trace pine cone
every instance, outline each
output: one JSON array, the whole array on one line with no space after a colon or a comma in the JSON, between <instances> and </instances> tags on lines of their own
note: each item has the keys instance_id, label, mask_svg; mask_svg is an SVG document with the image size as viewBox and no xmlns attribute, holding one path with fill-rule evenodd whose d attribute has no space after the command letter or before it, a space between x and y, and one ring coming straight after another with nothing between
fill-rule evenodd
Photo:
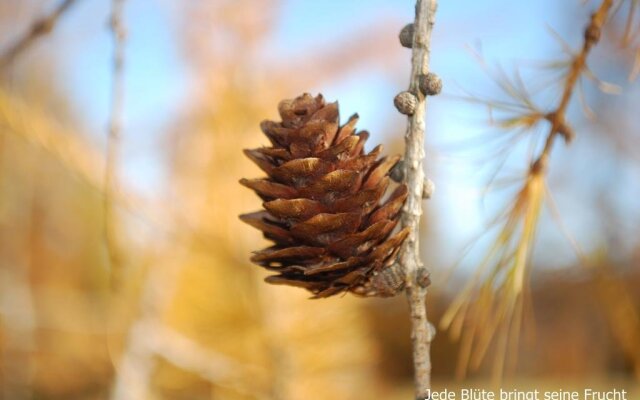
<instances>
[{"instance_id":1,"label":"pine cone","mask_svg":"<svg viewBox=\"0 0 640 400\"><path fill-rule=\"evenodd\" d=\"M390 170L399 161L399 156L377 159L383 147L378 146L365 155L364 145L369 135L366 131L355 133L356 113L340 128L338 102L326 104L321 94L316 97L305 94L295 99L282 101L278 107L282 122L262 121L261 129L273 145L245 151L245 154L269 176L265 179L242 179L240 183L254 190L264 201L265 210L239 216L243 221L263 231L265 238L272 240L275 245L254 253L251 261L277 274L265 278L270 283L298 286L311 291L315 298L326 297L347 291L362 295L386 295L384 288L380 286L394 261L401 244L408 234L407 228L391 236L398 222L398 217L408 193L406 185L399 185L384 202L380 201L387 191Z\"/></svg>"}]
</instances>

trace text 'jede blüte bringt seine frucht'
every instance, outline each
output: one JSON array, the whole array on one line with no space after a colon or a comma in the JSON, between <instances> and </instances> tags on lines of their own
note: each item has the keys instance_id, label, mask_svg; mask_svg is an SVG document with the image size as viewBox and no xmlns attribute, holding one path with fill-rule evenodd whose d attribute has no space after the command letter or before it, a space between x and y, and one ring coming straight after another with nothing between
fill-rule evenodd
<instances>
[{"instance_id":1,"label":"text 'jede bl\u00fcte bringt seine frucht'","mask_svg":"<svg viewBox=\"0 0 640 400\"><path fill-rule=\"evenodd\" d=\"M588 388L579 391L563 390L554 390L542 391L537 389L533 390L507 390L503 389L497 390L491 390L471 388L469 389L450 390L448 389L431 391L425 400L629 400L627 391L620 389L614 389L602 391Z\"/></svg>"}]
</instances>

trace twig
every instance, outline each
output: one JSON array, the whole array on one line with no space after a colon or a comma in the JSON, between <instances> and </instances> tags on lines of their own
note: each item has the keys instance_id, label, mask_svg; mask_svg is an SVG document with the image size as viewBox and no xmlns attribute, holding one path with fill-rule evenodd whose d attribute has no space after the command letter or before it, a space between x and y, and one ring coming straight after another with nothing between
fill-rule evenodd
<instances>
[{"instance_id":1,"label":"twig","mask_svg":"<svg viewBox=\"0 0 640 400\"><path fill-rule=\"evenodd\" d=\"M112 77L112 93L109 123L104 182L105 187L103 200L104 222L104 239L107 250L112 278L111 282L113 288L118 286L121 259L117 245L114 221L113 199L116 195L118 190L118 180L116 171L119 154L122 127L124 90L124 45L126 35L122 17L125 0L112 0L112 7L110 21L110 27L112 32L114 45L113 54Z\"/></svg>"},{"instance_id":2,"label":"twig","mask_svg":"<svg viewBox=\"0 0 640 400\"><path fill-rule=\"evenodd\" d=\"M113 399L140 399L148 397L149 385L157 357L161 357L177 367L198 375L215 386L227 388L250 398L267 398L265 394L247 388L255 385L256 381L265 382L266 371L258 366L245 364L228 357L200 344L161 322L156 317L148 315L143 317L135 322L131 330L131 338L135 351L126 352L112 395Z\"/></svg>"},{"instance_id":3,"label":"twig","mask_svg":"<svg viewBox=\"0 0 640 400\"><path fill-rule=\"evenodd\" d=\"M145 278L139 302L139 316L129 329L118 367L115 374L114 388L111 394L111 400L120 400L144 398L148 397L148 392L153 374L155 351L150 349L147 329L136 329L137 325L148 326L143 321L154 321L162 316L175 293L176 284L184 266L183 262L176 262L166 257L160 258L152 273ZM172 249L172 256L180 259L182 248Z\"/></svg>"},{"instance_id":4,"label":"twig","mask_svg":"<svg viewBox=\"0 0 640 400\"><path fill-rule=\"evenodd\" d=\"M572 141L574 134L565 119L565 113L573 93L575 86L586 67L586 59L591 50L598 42L600 38L602 27L606 21L614 0L603 0L596 12L592 14L589 25L585 28L583 45L581 51L573 59L568 73L565 80L564 87L560 101L558 105L554 111L547 114L546 118L551 125L550 129L545 142L544 148L534 163L532 169L540 168L545 171L548 158L556 138L558 134L562 135L567 142Z\"/></svg>"},{"instance_id":5,"label":"twig","mask_svg":"<svg viewBox=\"0 0 640 400\"><path fill-rule=\"evenodd\" d=\"M421 83L429 76L434 77L429 72L430 40L435 18L437 0L417 0L415 19L412 30L412 69L409 90L396 97L396 105L400 111L409 115L407 131L405 137L405 154L404 158L405 174L405 182L409 188L409 194L401 216L402 227L410 227L410 233L404 244L400 257L400 262L405 274L405 289L410 308L411 320L411 332L413 351L415 389L417 398L428 398L430 389L431 362L430 357L430 344L435 332L427 320L426 307L426 298L428 282L428 272L422 265L419 254L419 224L422 211L424 176L423 166L426 96L423 92L427 92ZM409 99L413 109L402 109L402 97ZM401 41L406 42L401 33Z\"/></svg>"},{"instance_id":6,"label":"twig","mask_svg":"<svg viewBox=\"0 0 640 400\"><path fill-rule=\"evenodd\" d=\"M19 54L23 52L40 37L49 34L54 28L61 15L67 11L78 0L64 0L49 14L34 21L28 31L22 36L0 56L0 69L6 68Z\"/></svg>"}]
</instances>

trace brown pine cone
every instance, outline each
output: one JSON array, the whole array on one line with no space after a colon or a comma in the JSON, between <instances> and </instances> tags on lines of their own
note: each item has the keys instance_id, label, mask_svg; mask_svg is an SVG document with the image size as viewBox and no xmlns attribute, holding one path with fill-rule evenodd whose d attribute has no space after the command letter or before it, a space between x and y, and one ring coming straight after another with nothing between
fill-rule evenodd
<instances>
[{"instance_id":1,"label":"brown pine cone","mask_svg":"<svg viewBox=\"0 0 640 400\"><path fill-rule=\"evenodd\" d=\"M399 156L378 158L382 149L380 145L365 155L364 145L369 135L366 131L355 133L355 125L359 116L354 115L340 128L338 102L326 104L322 95L303 94L295 99L282 101L278 107L282 122L262 121L261 128L273 146L245 150L245 154L267 174L267 179L242 179L240 183L254 190L264 201L265 210L239 216L243 221L263 231L265 238L272 240L275 245L254 253L251 261L277 274L265 278L267 282L302 287L312 292L315 298L326 297L347 291L362 295L390 295L380 283L388 280L376 278L388 274L403 241L408 235L407 228L392 235L408 192L406 185L399 185L385 201L381 202L389 185L389 171L399 161Z\"/></svg>"}]
</instances>

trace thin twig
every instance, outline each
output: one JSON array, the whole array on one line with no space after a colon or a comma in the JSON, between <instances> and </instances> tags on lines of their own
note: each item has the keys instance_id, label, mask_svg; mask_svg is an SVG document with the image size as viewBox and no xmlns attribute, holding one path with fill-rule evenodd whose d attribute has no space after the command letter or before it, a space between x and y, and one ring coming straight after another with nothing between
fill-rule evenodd
<instances>
[{"instance_id":1,"label":"thin twig","mask_svg":"<svg viewBox=\"0 0 640 400\"><path fill-rule=\"evenodd\" d=\"M423 169L426 96L420 91L420 79L429 73L430 40L435 18L437 4L436 0L417 0L412 47L412 69L409 90L417 99L415 110L410 116L405 139L405 181L409 189L409 194L401 216L402 227L410 227L410 233L404 244L400 258L400 262L405 273L406 294L409 302L411 317L411 332L413 347L415 389L417 398L425 398L429 396L431 371L430 346L434 330L427 320L426 307L427 281L428 273L421 263L419 253L419 224L422 213L422 196L424 181L424 173Z\"/></svg>"},{"instance_id":2,"label":"thin twig","mask_svg":"<svg viewBox=\"0 0 640 400\"><path fill-rule=\"evenodd\" d=\"M549 155L558 134L562 135L568 143L573 137L573 133L566 122L565 117L566 111L578 80L586 68L586 60L591 50L598 42L601 35L602 27L606 21L614 0L603 0L596 12L592 14L589 25L585 28L583 45L581 51L573 59L564 83L564 87L560 101L558 105L554 111L548 114L546 118L551 125L550 129L545 142L544 148L534 163L532 168L540 168L545 169Z\"/></svg>"},{"instance_id":3,"label":"thin twig","mask_svg":"<svg viewBox=\"0 0 640 400\"><path fill-rule=\"evenodd\" d=\"M15 58L23 52L40 37L49 34L54 28L59 18L78 0L64 0L49 14L34 21L27 32L22 36L6 50L3 53L0 57L0 69L3 69L13 62Z\"/></svg>"},{"instance_id":4,"label":"thin twig","mask_svg":"<svg viewBox=\"0 0 640 400\"><path fill-rule=\"evenodd\" d=\"M147 315L137 320L132 326L130 340L135 351L126 351L112 394L112 399L142 399L148 396L153 370L156 364L156 357L162 358L182 369L190 372L199 376L216 386L226 388L250 398L266 399L267 395L251 388L256 386L256 382L265 382L267 371L256 365L245 364L200 344L168 326L153 316Z\"/></svg>"},{"instance_id":5,"label":"thin twig","mask_svg":"<svg viewBox=\"0 0 640 400\"><path fill-rule=\"evenodd\" d=\"M104 182L105 187L103 200L104 222L104 238L111 270L111 282L113 288L118 286L121 261L116 239L116 230L114 224L114 212L113 199L117 194L118 189L117 164L119 153L121 137L123 114L124 86L124 47L126 35L123 20L123 10L125 0L113 0L110 21L110 26L112 33L114 46L113 51L112 80L112 93L109 123Z\"/></svg>"}]
</instances>

